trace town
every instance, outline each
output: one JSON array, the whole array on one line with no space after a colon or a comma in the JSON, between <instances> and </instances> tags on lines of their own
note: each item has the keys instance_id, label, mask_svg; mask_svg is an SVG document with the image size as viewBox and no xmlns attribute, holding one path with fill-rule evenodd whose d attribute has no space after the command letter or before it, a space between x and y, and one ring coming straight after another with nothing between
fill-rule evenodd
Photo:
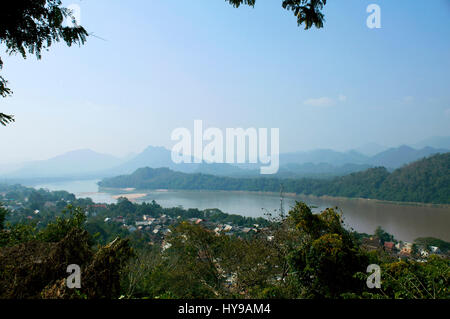
<instances>
[{"instance_id":1,"label":"town","mask_svg":"<svg viewBox=\"0 0 450 319\"><path fill-rule=\"evenodd\" d=\"M180 207L164 208L155 202L136 204L124 197L118 198L117 204L109 204L95 203L89 198L77 198L72 194L65 191L50 191L42 189L37 190L19 185L0 185L0 202L10 213L7 217L7 222L13 224L26 222L39 228L44 227L69 205L82 208L87 218L87 229L98 234L100 240L105 243L113 239L116 233L126 237L135 238L134 242L140 245L160 246L163 251L169 247L164 238L173 231L171 229L182 222L186 222L200 226L218 235L237 236L244 239L255 235L264 237L270 242L273 238L272 230L269 226L273 221L273 217L263 218L253 218L236 215L227 214L217 209L184 209ZM367 251L375 251L383 253L392 258L417 260L424 263L431 254L449 258L450 243L431 237L419 238L412 242L397 240L390 234L378 227L373 235L354 232L355 236L359 238L361 244L361 248Z\"/></svg>"}]
</instances>

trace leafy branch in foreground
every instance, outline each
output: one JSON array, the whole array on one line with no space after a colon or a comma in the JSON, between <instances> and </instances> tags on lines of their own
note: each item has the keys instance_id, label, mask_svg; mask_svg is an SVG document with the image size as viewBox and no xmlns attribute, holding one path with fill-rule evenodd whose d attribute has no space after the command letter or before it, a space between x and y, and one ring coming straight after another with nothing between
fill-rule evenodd
<instances>
[{"instance_id":1,"label":"leafy branch in foreground","mask_svg":"<svg viewBox=\"0 0 450 319\"><path fill-rule=\"evenodd\" d=\"M3 113L0 113L0 124L4 126L8 125L7 124L15 121L12 115L8 115Z\"/></svg>"},{"instance_id":2,"label":"leafy branch in foreground","mask_svg":"<svg viewBox=\"0 0 450 319\"><path fill-rule=\"evenodd\" d=\"M12 94L12 92L7 86L7 82L1 75L0 78L0 96L5 97L8 95ZM9 123L14 121L14 119L12 115L8 115L0 112L0 124L4 126L5 126ZM1 58L0 59L0 70L2 69L3 65Z\"/></svg>"},{"instance_id":3,"label":"leafy branch in foreground","mask_svg":"<svg viewBox=\"0 0 450 319\"><path fill-rule=\"evenodd\" d=\"M303 24L305 25L305 30L310 29L313 25L317 28L322 28L324 20L324 15L321 11L326 4L327 0L283 0L282 3L282 7L285 9L293 12L297 19L297 22L299 26ZM256 0L225 0L232 5L237 8L241 5L247 5L253 7L255 6Z\"/></svg>"},{"instance_id":4,"label":"leafy branch in foreground","mask_svg":"<svg viewBox=\"0 0 450 319\"><path fill-rule=\"evenodd\" d=\"M4 5L0 11L0 43L6 44L6 53L10 55L19 53L26 60L27 53L36 55L37 59L41 59L41 53L43 49L48 49L53 43L63 41L69 46L76 44L80 45L85 43L88 33L83 27L79 26L74 27L68 26L64 26L64 19L69 19L75 24L75 19L72 13L69 9L62 6L61 0L23 0L19 1L8 1L8 5ZM4 77L0 76L0 96L5 97L13 93L7 86L7 81ZM5 125L14 121L13 116L0 113L0 124ZM3 62L0 57L0 71L3 66Z\"/></svg>"}]
</instances>

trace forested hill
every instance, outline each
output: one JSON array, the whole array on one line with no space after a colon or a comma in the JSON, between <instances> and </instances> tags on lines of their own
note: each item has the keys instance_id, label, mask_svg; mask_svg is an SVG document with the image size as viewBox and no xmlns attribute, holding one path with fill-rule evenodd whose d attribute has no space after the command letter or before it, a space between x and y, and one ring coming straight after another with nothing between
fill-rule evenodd
<instances>
[{"instance_id":1,"label":"forested hill","mask_svg":"<svg viewBox=\"0 0 450 319\"><path fill-rule=\"evenodd\" d=\"M103 187L121 188L130 187L141 189L175 189L198 190L234 190L278 192L282 183L285 192L301 194L308 194L320 196L325 195L347 197L369 198L383 200L450 204L450 153L445 153L432 156L415 162L397 169L391 173L383 167L374 168L329 180L324 180L308 178L296 179L287 179L266 177L252 178L235 178L201 174L190 174L173 171L167 168L161 168L157 169L145 168L138 169L132 174L105 179L98 184Z\"/></svg>"}]
</instances>

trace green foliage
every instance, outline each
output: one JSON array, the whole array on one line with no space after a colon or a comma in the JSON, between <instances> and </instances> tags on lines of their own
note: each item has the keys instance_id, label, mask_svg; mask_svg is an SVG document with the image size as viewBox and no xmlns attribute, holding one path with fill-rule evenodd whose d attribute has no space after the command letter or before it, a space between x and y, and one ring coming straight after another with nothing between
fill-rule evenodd
<instances>
[{"instance_id":1,"label":"green foliage","mask_svg":"<svg viewBox=\"0 0 450 319\"><path fill-rule=\"evenodd\" d=\"M5 126L10 123L15 121L13 116L12 115L8 115L0 112L0 124L4 126ZM6 82L7 83L1 75L0 77L0 92L5 92L3 93L6 94L10 94L11 91L7 88L5 86ZM0 68L1 70L1 66Z\"/></svg>"},{"instance_id":2,"label":"green foliage","mask_svg":"<svg viewBox=\"0 0 450 319\"><path fill-rule=\"evenodd\" d=\"M400 168L390 173L383 167L371 169L328 180L307 178L297 179L287 179L262 177L258 178L237 178L200 174L190 174L172 171L167 168L154 169L150 168L140 168L131 174L105 179L99 182L100 186L117 188L132 187L140 189L174 189L197 190L253 191L278 192L282 184L285 192L321 196L326 195L344 197L370 198L383 200L434 203L446 204L450 202L450 153L445 153L432 156Z\"/></svg>"},{"instance_id":3,"label":"green foliage","mask_svg":"<svg viewBox=\"0 0 450 319\"><path fill-rule=\"evenodd\" d=\"M68 206L62 216L51 222L39 232L32 225L19 224L12 226L7 226L6 230L0 232L0 298L22 299L27 298L50 298L83 299L116 298L120 297L122 271L133 253L128 241L117 238L108 244L94 249L91 235L83 229L85 216L79 208ZM65 280L67 276L67 265L75 263L81 267L83 280L81 290L74 290L68 289Z\"/></svg>"},{"instance_id":4,"label":"green foliage","mask_svg":"<svg viewBox=\"0 0 450 319\"><path fill-rule=\"evenodd\" d=\"M12 94L12 92L7 86L8 81L4 78L5 77L0 76L0 96L5 97L11 94ZM14 119L12 115L8 115L3 113L0 113L0 124L4 126L9 123L14 121ZM3 62L0 56L0 71L2 70L3 66Z\"/></svg>"},{"instance_id":5,"label":"green foliage","mask_svg":"<svg viewBox=\"0 0 450 319\"><path fill-rule=\"evenodd\" d=\"M31 224L24 224L20 223L20 224L13 225L7 224L4 230L0 232L0 247L8 246L12 246L18 244L30 241L36 238L37 231L35 226Z\"/></svg>"},{"instance_id":6,"label":"green foliage","mask_svg":"<svg viewBox=\"0 0 450 319\"><path fill-rule=\"evenodd\" d=\"M0 42L5 42L8 54L21 54L23 58L27 58L27 53L35 55L40 60L42 50L48 49L53 43L63 40L69 46L76 44L84 44L88 35L87 31L81 26L71 27L63 25L64 19L68 18L75 22L72 12L63 6L61 0L23 0L19 1L10 1L7 6L2 6L0 13ZM322 10L327 0L282 0L282 7L287 10L292 11L297 20L298 25L305 25L305 30L313 27L323 28L324 16ZM5 97L13 93L7 86L8 81L0 75L0 96ZM225 0L237 8L242 4L254 7L256 0ZM0 124L4 126L14 121L14 117L0 112ZM0 71L4 65L0 57Z\"/></svg>"},{"instance_id":7,"label":"green foliage","mask_svg":"<svg viewBox=\"0 0 450 319\"><path fill-rule=\"evenodd\" d=\"M59 0L24 0L11 3L7 6L3 6L0 16L2 23L0 29L0 38L6 45L7 49L7 53L20 53L25 59L28 53L35 54L37 58L41 58L41 51L48 48L55 42L62 40L68 45L84 43L88 34L84 28L80 26L76 27L63 26L64 18L68 18L75 19L69 9L62 7L62 2Z\"/></svg>"},{"instance_id":8,"label":"green foliage","mask_svg":"<svg viewBox=\"0 0 450 319\"><path fill-rule=\"evenodd\" d=\"M86 219L85 215L80 208L69 205L64 209L61 216L56 217L56 220L48 224L46 228L39 232L37 236L39 240L46 242L57 242L63 239L71 229L82 229Z\"/></svg>"},{"instance_id":9,"label":"green foliage","mask_svg":"<svg viewBox=\"0 0 450 319\"><path fill-rule=\"evenodd\" d=\"M1 201L0 204L0 230L1 232L4 228L4 224L6 217L6 216L8 213L8 211L3 207Z\"/></svg>"},{"instance_id":10,"label":"green foliage","mask_svg":"<svg viewBox=\"0 0 450 319\"><path fill-rule=\"evenodd\" d=\"M379 226L378 226L375 231L374 235L378 237L379 238L382 245L386 242L392 242L395 240L393 235L388 233Z\"/></svg>"},{"instance_id":11,"label":"green foliage","mask_svg":"<svg viewBox=\"0 0 450 319\"><path fill-rule=\"evenodd\" d=\"M377 192L377 198L395 201L402 201L432 203L450 203L450 152L443 154L439 154L417 161L394 171L386 178L380 187Z\"/></svg>"},{"instance_id":12,"label":"green foliage","mask_svg":"<svg viewBox=\"0 0 450 319\"><path fill-rule=\"evenodd\" d=\"M220 298L257 297L261 294L261 290L273 287L276 277L282 271L274 265L280 264L275 251L264 238L244 240L234 236L218 235L213 232L198 225L183 222L176 227L172 228L172 232L166 239L161 252L155 248L139 250L138 256L130 265L130 271L124 285L127 289L127 297L176 298Z\"/></svg>"},{"instance_id":13,"label":"green foliage","mask_svg":"<svg viewBox=\"0 0 450 319\"><path fill-rule=\"evenodd\" d=\"M113 225L102 221L102 217L96 217L87 223L82 209L68 206L64 213L39 230L32 224L6 225L5 230L0 232L0 298L117 298L121 296L129 298L448 298L450 261L433 255L423 262L408 260L399 262L376 251L366 253L360 250L358 237L343 227L342 216L333 209L327 209L315 215L305 203L298 202L286 218L282 216L269 222L267 229L253 236L243 238L233 235L217 234L207 228L187 222L182 222L171 228L171 232L164 239L162 246L143 244L135 252L130 246L130 241L114 237L121 233L121 227L103 228ZM82 268L83 278L82 289L78 291L68 290L64 282L66 266L75 260ZM136 205L122 199L115 207L117 215L123 209L129 214L149 213L148 209L154 209L157 215L163 209L155 203ZM368 290L365 282L368 275L365 271L369 264L379 264L382 269L382 289ZM109 242L93 249L92 230L101 233L97 238ZM426 238L415 241L421 244L438 244L435 239ZM377 229L378 236L391 239L390 235L381 229Z\"/></svg>"},{"instance_id":14,"label":"green foliage","mask_svg":"<svg viewBox=\"0 0 450 319\"><path fill-rule=\"evenodd\" d=\"M143 249L138 252L137 257L129 266L129 273L124 285L127 290L127 297L137 296L141 297L146 296L152 298L213 298L220 289L221 278L213 260L219 249L219 241L208 231L198 226L182 222L173 232L167 242L170 244L165 251Z\"/></svg>"},{"instance_id":15,"label":"green foliage","mask_svg":"<svg viewBox=\"0 0 450 319\"><path fill-rule=\"evenodd\" d=\"M318 215L313 214L308 206L303 203L297 203L287 217L271 224L270 234L275 238L269 241L264 234L247 239L239 239L233 236L216 235L212 232L198 225L183 223L172 229L171 235L167 237L162 251L156 248L141 250L135 260L129 265L128 274L123 283L129 298L275 298L448 298L448 282L449 260L431 257L427 262L399 261L387 257L376 251L366 253L360 250L356 237L343 228L341 216L332 209L327 209ZM368 265L374 263L382 266L382 289L367 289L366 280L368 275L365 271Z\"/></svg>"},{"instance_id":16,"label":"green foliage","mask_svg":"<svg viewBox=\"0 0 450 319\"><path fill-rule=\"evenodd\" d=\"M327 0L284 0L282 3L282 7L288 10L292 11L297 18L297 22L299 26L304 24L306 30L312 27L313 25L317 28L323 28L324 16L321 11L326 4Z\"/></svg>"},{"instance_id":17,"label":"green foliage","mask_svg":"<svg viewBox=\"0 0 450 319\"><path fill-rule=\"evenodd\" d=\"M325 210L319 215L312 214L310 208L303 203L297 203L295 207L290 211L289 216L295 226L300 231L301 243L290 253L289 260L291 271L297 278L300 284L299 297L318 298L336 298L347 292L360 291L363 287L362 283L354 278L354 274L364 269L368 259L360 250L352 235L344 229L341 216L332 209Z\"/></svg>"},{"instance_id":18,"label":"green foliage","mask_svg":"<svg viewBox=\"0 0 450 319\"><path fill-rule=\"evenodd\" d=\"M216 237L213 232L189 223L184 222L177 226L167 240L171 246L165 253L172 267L172 271L168 279L173 285L172 293L179 298L192 298L196 296L203 298L211 298L220 293L221 288L224 278L222 278L218 264L216 259L220 252L225 237ZM182 281L190 283L186 286L181 287L178 282Z\"/></svg>"},{"instance_id":19,"label":"green foliage","mask_svg":"<svg viewBox=\"0 0 450 319\"><path fill-rule=\"evenodd\" d=\"M401 261L382 265L382 288L379 294L389 298L414 299L450 299L450 260L436 256L432 256L425 262L405 261Z\"/></svg>"},{"instance_id":20,"label":"green foliage","mask_svg":"<svg viewBox=\"0 0 450 319\"><path fill-rule=\"evenodd\" d=\"M58 216L44 228L40 230L32 223L22 223L12 224L8 223L3 231L0 232L0 246L11 246L35 240L42 242L60 242L71 230L76 229L80 230L84 229L84 224L87 218L80 208L69 205L62 211L62 216Z\"/></svg>"},{"instance_id":21,"label":"green foliage","mask_svg":"<svg viewBox=\"0 0 450 319\"><path fill-rule=\"evenodd\" d=\"M429 250L430 246L440 247L439 248L444 254L448 253L450 250L450 242L447 242L443 240L431 237L421 237L416 239L415 238L414 244L419 247Z\"/></svg>"},{"instance_id":22,"label":"green foliage","mask_svg":"<svg viewBox=\"0 0 450 319\"><path fill-rule=\"evenodd\" d=\"M4 185L0 184L0 191L6 194L1 198L5 206L10 206L14 213L8 214L7 221L12 224L25 223L29 223L28 218L37 223L35 224L40 230L44 227L64 210L68 204L72 204L73 206L85 208L94 203L89 199L76 199L74 195L64 191L55 191L51 192L43 189L38 190L20 185ZM37 209L40 213L35 213Z\"/></svg>"},{"instance_id":23,"label":"green foliage","mask_svg":"<svg viewBox=\"0 0 450 319\"><path fill-rule=\"evenodd\" d=\"M256 0L224 0L228 2L236 8L240 7L242 4L254 7Z\"/></svg>"},{"instance_id":24,"label":"green foliage","mask_svg":"<svg viewBox=\"0 0 450 319\"><path fill-rule=\"evenodd\" d=\"M297 20L299 26L303 24L305 25L305 29L310 29L313 25L317 28L323 28L324 16L321 11L326 3L326 0L282 0L282 7L287 10L292 11ZM236 8L243 4L253 7L255 6L256 0L225 0Z\"/></svg>"}]
</instances>

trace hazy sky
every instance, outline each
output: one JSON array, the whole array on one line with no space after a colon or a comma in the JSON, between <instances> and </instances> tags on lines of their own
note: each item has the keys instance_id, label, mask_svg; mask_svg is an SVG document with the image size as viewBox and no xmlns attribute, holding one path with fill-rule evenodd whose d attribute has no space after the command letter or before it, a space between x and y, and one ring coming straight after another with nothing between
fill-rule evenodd
<instances>
[{"instance_id":1,"label":"hazy sky","mask_svg":"<svg viewBox=\"0 0 450 319\"><path fill-rule=\"evenodd\" d=\"M79 4L81 8L81 25L101 39L90 36L85 46L68 48L63 45L53 46L39 62L32 56L25 60L18 56L6 57L3 45L0 52L5 64L2 73L8 80L14 96L0 100L0 112L15 114L17 122L5 128L0 126L1 151L0 163L46 158L71 150L86 148L119 156L140 151L150 144L171 147L170 133L177 127L193 128L194 119L202 119L205 127L280 127L281 152L318 148L349 149L370 142L391 146L415 142L434 135L450 135L450 2L446 0L427 1L393 0L376 1L351 0L329 1L325 8L326 22L324 29L306 31L296 26L295 16L281 8L281 0L258 0L255 8L243 7L235 9L221 0L82 0L73 0L64 4ZM371 2L381 6L382 29L368 29L366 8Z\"/></svg>"}]
</instances>

